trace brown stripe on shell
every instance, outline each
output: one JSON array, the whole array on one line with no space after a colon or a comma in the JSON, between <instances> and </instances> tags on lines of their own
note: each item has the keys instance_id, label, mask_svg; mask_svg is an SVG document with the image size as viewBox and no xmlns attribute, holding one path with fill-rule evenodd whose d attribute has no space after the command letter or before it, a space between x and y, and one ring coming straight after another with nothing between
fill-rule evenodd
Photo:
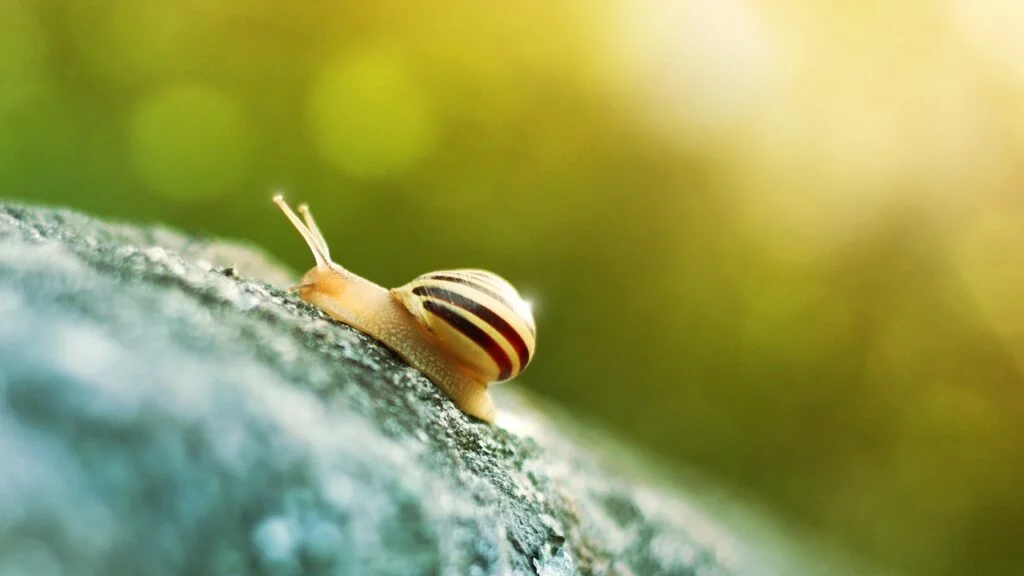
<instances>
[{"instance_id":1,"label":"brown stripe on shell","mask_svg":"<svg viewBox=\"0 0 1024 576\"><path fill-rule=\"evenodd\" d=\"M526 367L530 359L530 351L522 335L516 329L497 313L475 301L460 294L440 287L420 285L411 290L414 295L437 299L454 306L474 315L497 331L515 351L518 357L520 373ZM432 301L426 300L425 306Z\"/></svg>"},{"instance_id":2,"label":"brown stripe on shell","mask_svg":"<svg viewBox=\"0 0 1024 576\"><path fill-rule=\"evenodd\" d=\"M492 274L473 270L454 270L450 271L429 273L422 278L426 279L447 282L452 282L471 287L480 291L493 298L505 306L515 314L518 314L519 307L506 296L501 293L507 290L513 291L512 298L519 298L514 288L507 281L497 278ZM536 336L536 329L531 318L523 318L523 323L534 337Z\"/></svg>"},{"instance_id":3,"label":"brown stripe on shell","mask_svg":"<svg viewBox=\"0 0 1024 576\"><path fill-rule=\"evenodd\" d=\"M499 381L510 378L512 373L512 362L500 344L482 329L460 314L453 308L441 302L428 300L423 303L425 309L450 325L473 342L487 353L499 368Z\"/></svg>"},{"instance_id":4,"label":"brown stripe on shell","mask_svg":"<svg viewBox=\"0 0 1024 576\"><path fill-rule=\"evenodd\" d=\"M512 303L505 297L501 295L490 287L470 279L458 276L440 273L428 275L427 277L431 280L456 283L474 288L486 294L496 300L510 309L514 309Z\"/></svg>"}]
</instances>

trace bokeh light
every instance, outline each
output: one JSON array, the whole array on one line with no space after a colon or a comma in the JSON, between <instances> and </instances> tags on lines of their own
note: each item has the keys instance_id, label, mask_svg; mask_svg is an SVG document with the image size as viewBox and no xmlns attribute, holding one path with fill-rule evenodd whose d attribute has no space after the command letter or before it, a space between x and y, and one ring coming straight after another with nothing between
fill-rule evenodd
<instances>
[{"instance_id":1,"label":"bokeh light","mask_svg":"<svg viewBox=\"0 0 1024 576\"><path fill-rule=\"evenodd\" d=\"M356 178L374 178L399 175L411 167L432 149L435 127L426 93L418 86L400 52L381 48L365 50L339 57L320 72L311 90L309 106L309 121L318 149L325 159L345 173Z\"/></svg>"}]
</instances>

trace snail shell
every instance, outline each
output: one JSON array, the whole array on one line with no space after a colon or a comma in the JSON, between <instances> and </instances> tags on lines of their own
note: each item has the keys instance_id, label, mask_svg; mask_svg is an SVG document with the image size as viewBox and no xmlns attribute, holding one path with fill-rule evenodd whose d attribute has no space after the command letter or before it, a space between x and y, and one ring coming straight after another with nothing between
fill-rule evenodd
<instances>
[{"instance_id":1,"label":"snail shell","mask_svg":"<svg viewBox=\"0 0 1024 576\"><path fill-rule=\"evenodd\" d=\"M461 269L427 273L416 278L407 284L391 291L414 317L456 358L486 382L503 382L516 377L528 366L534 354L536 342L536 329L531 308L511 284L499 276L488 271L472 269Z\"/></svg>"}]
</instances>

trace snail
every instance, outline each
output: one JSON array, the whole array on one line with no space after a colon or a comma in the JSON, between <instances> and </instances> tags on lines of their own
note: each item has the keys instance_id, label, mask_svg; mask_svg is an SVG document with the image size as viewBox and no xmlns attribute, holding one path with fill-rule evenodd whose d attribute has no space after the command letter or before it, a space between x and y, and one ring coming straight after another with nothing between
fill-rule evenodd
<instances>
[{"instance_id":1,"label":"snail","mask_svg":"<svg viewBox=\"0 0 1024 576\"><path fill-rule=\"evenodd\" d=\"M530 305L508 281L491 272L477 269L459 269L426 273L397 288L388 289L361 277L332 261L327 243L306 204L298 205L301 221L279 193L272 198L310 247L316 263L290 291L296 291L302 300L322 310L330 317L375 338L425 375L449 397L460 410L487 423L494 422L495 408L487 390L489 384L510 380L524 371L533 357L536 343L536 328Z\"/></svg>"}]
</instances>

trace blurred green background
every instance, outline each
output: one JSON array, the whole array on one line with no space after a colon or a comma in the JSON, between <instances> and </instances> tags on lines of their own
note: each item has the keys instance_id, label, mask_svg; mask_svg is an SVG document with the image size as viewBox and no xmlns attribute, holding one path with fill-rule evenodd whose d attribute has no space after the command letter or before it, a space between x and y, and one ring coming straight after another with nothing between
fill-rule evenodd
<instances>
[{"instance_id":1,"label":"blurred green background","mask_svg":"<svg viewBox=\"0 0 1024 576\"><path fill-rule=\"evenodd\" d=\"M291 202L309 201L340 263L389 287L433 269L479 265L500 272L536 301L539 355L519 383L619 431L623 436L764 503L775 513L907 574L1024 574L1024 417L1024 50L1024 3L987 0L821 3L808 0L568 0L549 2L288 2L277 0L0 0L0 195L252 241L303 272L313 264L308 250L269 199L279 186Z\"/></svg>"}]
</instances>

